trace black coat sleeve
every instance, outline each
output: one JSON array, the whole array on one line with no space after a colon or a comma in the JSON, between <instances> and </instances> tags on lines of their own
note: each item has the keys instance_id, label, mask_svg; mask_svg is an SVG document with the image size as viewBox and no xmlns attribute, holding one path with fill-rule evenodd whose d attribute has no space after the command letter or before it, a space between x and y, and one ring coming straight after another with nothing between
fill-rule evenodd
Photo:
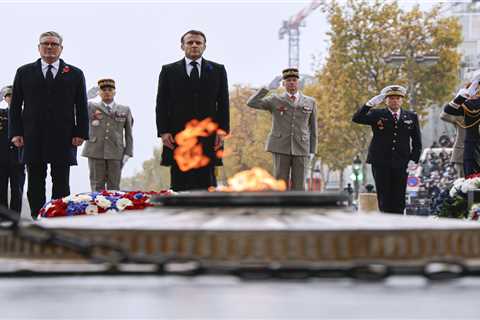
<instances>
[{"instance_id":1,"label":"black coat sleeve","mask_svg":"<svg viewBox=\"0 0 480 320\"><path fill-rule=\"evenodd\" d=\"M411 150L410 160L414 161L417 164L420 158L422 149L421 134L420 127L418 119L418 117L415 113L413 116L414 120L413 119L414 125L414 129L411 135L412 151Z\"/></svg>"},{"instance_id":2,"label":"black coat sleeve","mask_svg":"<svg viewBox=\"0 0 480 320\"><path fill-rule=\"evenodd\" d=\"M75 126L73 132L73 137L78 137L87 140L89 139L89 126L88 107L88 103L86 89L85 79L84 75L82 71L80 71L79 76L79 81L77 90L77 94L75 98Z\"/></svg>"},{"instance_id":3,"label":"black coat sleeve","mask_svg":"<svg viewBox=\"0 0 480 320\"><path fill-rule=\"evenodd\" d=\"M449 104L446 104L443 109L443 111L447 114L457 116L463 116L464 114L463 109L462 107L458 108L459 109L453 107Z\"/></svg>"},{"instance_id":4,"label":"black coat sleeve","mask_svg":"<svg viewBox=\"0 0 480 320\"><path fill-rule=\"evenodd\" d=\"M22 108L24 100L23 90L21 77L23 77L19 69L15 76L14 80L12 96L11 104L9 108L8 124L9 132L9 137L10 139L16 136L24 136L24 132L22 114Z\"/></svg>"},{"instance_id":5,"label":"black coat sleeve","mask_svg":"<svg viewBox=\"0 0 480 320\"><path fill-rule=\"evenodd\" d=\"M227 74L224 66L222 64L221 69L221 81L219 93L217 98L217 102L216 119L214 119L217 124L219 124L219 128L223 130L228 134L230 129L229 124L230 124L229 105L229 96Z\"/></svg>"},{"instance_id":6,"label":"black coat sleeve","mask_svg":"<svg viewBox=\"0 0 480 320\"><path fill-rule=\"evenodd\" d=\"M161 137L162 134L167 133L172 133L168 124L169 122L168 94L167 75L167 67L163 66L159 76L156 103L156 116L157 136Z\"/></svg>"},{"instance_id":7,"label":"black coat sleeve","mask_svg":"<svg viewBox=\"0 0 480 320\"><path fill-rule=\"evenodd\" d=\"M352 118L352 121L359 124L369 125L373 125L375 123L376 119L376 118L372 112L369 111L373 108L372 107L365 105L364 105L356 111Z\"/></svg>"}]
</instances>

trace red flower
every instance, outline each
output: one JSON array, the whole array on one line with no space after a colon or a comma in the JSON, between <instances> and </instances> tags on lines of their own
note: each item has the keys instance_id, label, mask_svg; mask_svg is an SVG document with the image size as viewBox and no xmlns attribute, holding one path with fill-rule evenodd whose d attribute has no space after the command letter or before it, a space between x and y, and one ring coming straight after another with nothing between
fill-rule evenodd
<instances>
[{"instance_id":1,"label":"red flower","mask_svg":"<svg viewBox=\"0 0 480 320\"><path fill-rule=\"evenodd\" d=\"M66 73L70 72L71 69L70 68L67 64L65 67L64 65L63 72L61 73Z\"/></svg>"}]
</instances>

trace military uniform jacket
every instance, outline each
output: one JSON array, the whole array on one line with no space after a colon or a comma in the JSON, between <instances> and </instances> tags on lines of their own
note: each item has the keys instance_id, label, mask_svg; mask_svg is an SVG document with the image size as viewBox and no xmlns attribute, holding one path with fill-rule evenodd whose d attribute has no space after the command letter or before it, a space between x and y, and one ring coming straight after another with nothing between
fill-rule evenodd
<instances>
[{"instance_id":1,"label":"military uniform jacket","mask_svg":"<svg viewBox=\"0 0 480 320\"><path fill-rule=\"evenodd\" d=\"M91 158L100 159L122 160L124 155L133 156L133 142L132 131L133 119L129 107L114 103L110 114L107 110L103 102L96 103L94 102L88 102L89 127L90 136L82 152L82 156Z\"/></svg>"},{"instance_id":2,"label":"military uniform jacket","mask_svg":"<svg viewBox=\"0 0 480 320\"><path fill-rule=\"evenodd\" d=\"M72 146L72 137L88 139L88 121L87 100L84 75L81 70L60 60L59 69L50 88L42 72L40 58L35 62L22 66L17 70L14 81L11 104L9 110L9 137L24 136L23 162L28 164L33 163L47 163L68 164L72 165L76 163L76 147Z\"/></svg>"},{"instance_id":3,"label":"military uniform jacket","mask_svg":"<svg viewBox=\"0 0 480 320\"><path fill-rule=\"evenodd\" d=\"M274 94L267 96L269 91L263 87L247 101L247 105L252 108L266 110L272 113L272 129L268 136L266 144L266 151L283 154L298 156L305 156L316 153L317 143L317 117L316 104L314 99L299 93L298 101L294 103L289 99L287 93L280 95Z\"/></svg>"},{"instance_id":4,"label":"military uniform jacket","mask_svg":"<svg viewBox=\"0 0 480 320\"><path fill-rule=\"evenodd\" d=\"M463 164L464 142L465 138L466 130L459 125L460 124L464 125L464 116L457 116L449 114L444 111L443 110L440 116L441 119L454 125L456 129L455 143L454 142L452 155L450 161L453 163L458 163Z\"/></svg>"},{"instance_id":5,"label":"military uniform jacket","mask_svg":"<svg viewBox=\"0 0 480 320\"><path fill-rule=\"evenodd\" d=\"M417 163L420 157L422 148L420 130L417 113L401 109L397 125L395 125L392 115L388 108L380 109L374 109L364 104L353 116L352 121L357 123L371 126L373 132L373 136L370 145L367 159L367 163L377 166L384 166L396 168L400 168L408 165L409 159Z\"/></svg>"},{"instance_id":6,"label":"military uniform jacket","mask_svg":"<svg viewBox=\"0 0 480 320\"><path fill-rule=\"evenodd\" d=\"M0 109L0 164L11 164L9 165L16 164L20 164L19 159L19 151L11 142L8 136L8 109Z\"/></svg>"}]
</instances>

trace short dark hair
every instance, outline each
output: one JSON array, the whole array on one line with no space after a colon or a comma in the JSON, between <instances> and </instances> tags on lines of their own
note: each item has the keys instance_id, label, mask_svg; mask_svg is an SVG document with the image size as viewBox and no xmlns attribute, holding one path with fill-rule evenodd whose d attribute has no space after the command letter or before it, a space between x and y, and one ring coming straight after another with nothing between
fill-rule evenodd
<instances>
[{"instance_id":1,"label":"short dark hair","mask_svg":"<svg viewBox=\"0 0 480 320\"><path fill-rule=\"evenodd\" d=\"M183 44L185 36L189 34L198 35L202 36L204 40L205 44L207 42L206 37L204 33L200 31L196 30L190 30L188 31L182 35L181 40L181 44Z\"/></svg>"}]
</instances>

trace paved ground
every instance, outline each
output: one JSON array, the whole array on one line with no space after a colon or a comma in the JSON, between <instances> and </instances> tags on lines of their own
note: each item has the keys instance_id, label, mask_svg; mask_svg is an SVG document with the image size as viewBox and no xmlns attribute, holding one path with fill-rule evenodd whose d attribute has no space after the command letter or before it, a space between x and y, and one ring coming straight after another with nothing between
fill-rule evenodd
<instances>
[{"instance_id":1,"label":"paved ground","mask_svg":"<svg viewBox=\"0 0 480 320\"><path fill-rule=\"evenodd\" d=\"M169 277L101 277L28 278L20 279L0 279L0 308L3 319L148 319L309 319L480 319L480 309L475 301L480 289L480 279L464 279L440 283L430 283L420 277L404 278L391 278L381 283L365 283L346 280L321 280L298 282L277 282L271 281L247 282L231 277L205 277L191 278Z\"/></svg>"}]
</instances>

